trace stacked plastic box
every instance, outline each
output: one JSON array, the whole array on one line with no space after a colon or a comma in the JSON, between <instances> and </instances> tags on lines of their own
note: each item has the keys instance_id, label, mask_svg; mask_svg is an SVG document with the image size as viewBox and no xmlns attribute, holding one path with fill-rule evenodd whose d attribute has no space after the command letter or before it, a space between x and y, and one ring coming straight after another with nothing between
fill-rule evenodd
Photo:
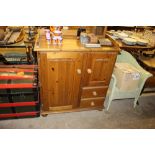
<instances>
[{"instance_id":1,"label":"stacked plastic box","mask_svg":"<svg viewBox=\"0 0 155 155\"><path fill-rule=\"evenodd\" d=\"M40 109L39 98L38 75L37 66L35 65L0 65L0 119L20 118L35 117L40 116Z\"/></svg>"}]
</instances>

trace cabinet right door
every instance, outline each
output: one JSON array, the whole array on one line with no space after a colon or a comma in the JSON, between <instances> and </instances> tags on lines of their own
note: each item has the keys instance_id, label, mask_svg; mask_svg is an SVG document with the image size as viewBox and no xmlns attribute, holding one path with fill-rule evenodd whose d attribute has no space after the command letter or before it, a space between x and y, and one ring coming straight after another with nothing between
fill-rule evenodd
<instances>
[{"instance_id":1,"label":"cabinet right door","mask_svg":"<svg viewBox=\"0 0 155 155\"><path fill-rule=\"evenodd\" d=\"M87 60L88 60L86 64L85 64L83 84L84 87L91 86L108 86L110 81L113 70L114 65L116 57L117 52L92 52L94 53L89 53L87 56Z\"/></svg>"}]
</instances>

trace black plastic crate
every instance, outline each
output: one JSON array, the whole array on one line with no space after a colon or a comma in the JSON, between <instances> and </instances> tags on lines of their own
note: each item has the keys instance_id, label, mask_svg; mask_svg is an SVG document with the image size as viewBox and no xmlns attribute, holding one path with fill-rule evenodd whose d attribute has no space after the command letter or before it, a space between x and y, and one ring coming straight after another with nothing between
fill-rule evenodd
<instances>
[{"instance_id":1,"label":"black plastic crate","mask_svg":"<svg viewBox=\"0 0 155 155\"><path fill-rule=\"evenodd\" d=\"M32 112L37 111L37 110L36 106L27 106L25 107L15 107L15 109L16 113L27 112Z\"/></svg>"},{"instance_id":2,"label":"black plastic crate","mask_svg":"<svg viewBox=\"0 0 155 155\"><path fill-rule=\"evenodd\" d=\"M12 112L12 108L0 108L0 114L11 114Z\"/></svg>"},{"instance_id":3,"label":"black plastic crate","mask_svg":"<svg viewBox=\"0 0 155 155\"><path fill-rule=\"evenodd\" d=\"M10 65L4 66L6 65L0 65L0 120L6 119L19 118L27 118L36 117L40 116L40 109L39 96L38 77L37 66L33 65Z\"/></svg>"},{"instance_id":4,"label":"black plastic crate","mask_svg":"<svg viewBox=\"0 0 155 155\"><path fill-rule=\"evenodd\" d=\"M29 102L23 101L25 102L14 102L0 103L0 120L7 119L20 118L24 118L39 117L40 115L40 106L39 101L33 101Z\"/></svg>"},{"instance_id":5,"label":"black plastic crate","mask_svg":"<svg viewBox=\"0 0 155 155\"><path fill-rule=\"evenodd\" d=\"M26 112L18 113L14 113L0 114L0 120L4 120L15 119L19 119L30 118L39 117L40 115L40 113L35 111L36 112Z\"/></svg>"},{"instance_id":6,"label":"black plastic crate","mask_svg":"<svg viewBox=\"0 0 155 155\"><path fill-rule=\"evenodd\" d=\"M35 88L33 89L6 89L4 90L0 89L0 103L20 102L24 102L22 101L26 102L37 101L39 100L38 91L38 87L37 89Z\"/></svg>"},{"instance_id":7,"label":"black plastic crate","mask_svg":"<svg viewBox=\"0 0 155 155\"><path fill-rule=\"evenodd\" d=\"M7 53L3 54L4 60L3 58L4 64L13 65L14 65L17 64L15 65L22 64L29 64L27 57L27 54L25 53L16 53L10 52L12 53Z\"/></svg>"}]
</instances>

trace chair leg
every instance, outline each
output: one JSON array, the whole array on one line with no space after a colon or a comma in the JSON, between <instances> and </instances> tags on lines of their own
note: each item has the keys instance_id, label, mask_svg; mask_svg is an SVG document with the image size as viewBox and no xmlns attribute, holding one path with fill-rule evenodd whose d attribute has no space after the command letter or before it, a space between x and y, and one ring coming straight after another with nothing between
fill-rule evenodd
<instances>
[{"instance_id":1,"label":"chair leg","mask_svg":"<svg viewBox=\"0 0 155 155\"><path fill-rule=\"evenodd\" d=\"M106 106L106 111L108 111L112 101L111 97L110 99L109 96L106 98L105 104L106 102L107 108Z\"/></svg>"},{"instance_id":2,"label":"chair leg","mask_svg":"<svg viewBox=\"0 0 155 155\"><path fill-rule=\"evenodd\" d=\"M136 97L134 101L134 108L138 105L139 105L138 101L138 97Z\"/></svg>"},{"instance_id":3,"label":"chair leg","mask_svg":"<svg viewBox=\"0 0 155 155\"><path fill-rule=\"evenodd\" d=\"M108 111L110 107L112 100L109 100L108 106L107 106L106 110Z\"/></svg>"}]
</instances>

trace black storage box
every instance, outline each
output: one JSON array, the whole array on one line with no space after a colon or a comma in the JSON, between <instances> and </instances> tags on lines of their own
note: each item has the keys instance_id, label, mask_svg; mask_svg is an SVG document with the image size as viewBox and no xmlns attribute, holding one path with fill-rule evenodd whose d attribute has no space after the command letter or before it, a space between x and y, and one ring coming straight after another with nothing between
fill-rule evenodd
<instances>
[{"instance_id":1,"label":"black storage box","mask_svg":"<svg viewBox=\"0 0 155 155\"><path fill-rule=\"evenodd\" d=\"M38 77L37 66L35 65L0 65L0 119L20 118L35 117L40 116L39 91L38 82Z\"/></svg>"}]
</instances>

